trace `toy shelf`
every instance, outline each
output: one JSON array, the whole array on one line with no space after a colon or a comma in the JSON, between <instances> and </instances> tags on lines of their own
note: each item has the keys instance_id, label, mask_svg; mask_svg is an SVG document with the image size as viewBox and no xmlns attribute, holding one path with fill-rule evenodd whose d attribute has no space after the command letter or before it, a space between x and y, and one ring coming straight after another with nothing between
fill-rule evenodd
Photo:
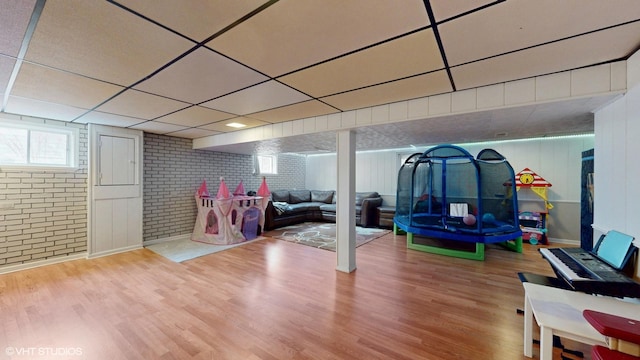
<instances>
[{"instance_id":1,"label":"toy shelf","mask_svg":"<svg viewBox=\"0 0 640 360\"><path fill-rule=\"evenodd\" d=\"M521 211L519 214L519 220L521 229L523 233L523 240L532 244L540 243L546 245L548 244L547 231L546 223L548 212L543 212Z\"/></svg>"}]
</instances>

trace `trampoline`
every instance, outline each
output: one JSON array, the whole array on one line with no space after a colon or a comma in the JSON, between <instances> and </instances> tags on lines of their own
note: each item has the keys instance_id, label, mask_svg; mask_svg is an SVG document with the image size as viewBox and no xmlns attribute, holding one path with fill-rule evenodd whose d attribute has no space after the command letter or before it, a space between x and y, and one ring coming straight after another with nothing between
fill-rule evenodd
<instances>
[{"instance_id":1,"label":"trampoline","mask_svg":"<svg viewBox=\"0 0 640 360\"><path fill-rule=\"evenodd\" d=\"M504 156L492 149L483 149L476 158L462 148L452 145L439 145L424 152L411 155L403 164L398 174L396 209L394 220L396 228L407 233L407 245L410 249L477 260L484 260L484 244L500 243L517 252L522 252L522 234L519 225L514 171ZM442 240L457 241L475 244L475 251L468 251L419 243L415 241L414 235Z\"/></svg>"}]
</instances>

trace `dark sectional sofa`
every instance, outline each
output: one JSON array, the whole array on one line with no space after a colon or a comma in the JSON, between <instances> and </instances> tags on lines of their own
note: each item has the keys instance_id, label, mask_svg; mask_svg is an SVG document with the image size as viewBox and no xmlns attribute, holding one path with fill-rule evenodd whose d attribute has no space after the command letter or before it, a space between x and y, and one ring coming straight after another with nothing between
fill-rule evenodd
<instances>
[{"instance_id":1,"label":"dark sectional sofa","mask_svg":"<svg viewBox=\"0 0 640 360\"><path fill-rule=\"evenodd\" d=\"M336 222L336 195L334 190L325 191L321 190L278 190L271 193L272 198L265 211L265 230L270 230L307 221L319 221ZM364 227L373 227L378 225L376 209L382 204L382 199L377 192L356 192L356 225Z\"/></svg>"}]
</instances>

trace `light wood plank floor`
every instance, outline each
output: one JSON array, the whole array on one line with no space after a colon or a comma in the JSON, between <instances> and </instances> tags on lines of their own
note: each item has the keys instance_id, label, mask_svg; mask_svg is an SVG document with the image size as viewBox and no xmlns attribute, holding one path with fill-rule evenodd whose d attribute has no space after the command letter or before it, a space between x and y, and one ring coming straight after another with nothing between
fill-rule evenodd
<instances>
[{"instance_id":1,"label":"light wood plank floor","mask_svg":"<svg viewBox=\"0 0 640 360\"><path fill-rule=\"evenodd\" d=\"M174 263L146 249L90 260L78 260L0 276L0 359L365 359L523 359L523 317L515 311L523 306L523 289L515 273L523 271L552 275L551 268L533 246L526 244L524 254L517 254L492 245L488 247L484 262L434 255L406 249L406 237L389 234L357 249L357 270L350 274L337 272L335 253L270 238L182 263ZM586 352L584 358L590 358L587 346L565 342ZM538 357L538 348L534 345L534 356Z\"/></svg>"}]
</instances>

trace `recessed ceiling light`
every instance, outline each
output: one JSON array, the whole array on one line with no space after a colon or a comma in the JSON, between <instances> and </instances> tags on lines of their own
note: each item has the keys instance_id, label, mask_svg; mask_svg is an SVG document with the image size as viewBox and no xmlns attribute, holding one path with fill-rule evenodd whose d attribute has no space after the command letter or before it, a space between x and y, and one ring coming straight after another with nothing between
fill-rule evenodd
<instances>
[{"instance_id":1,"label":"recessed ceiling light","mask_svg":"<svg viewBox=\"0 0 640 360\"><path fill-rule=\"evenodd\" d=\"M242 128L247 126L247 125L235 122L232 122L225 125L231 127L236 128Z\"/></svg>"}]
</instances>

